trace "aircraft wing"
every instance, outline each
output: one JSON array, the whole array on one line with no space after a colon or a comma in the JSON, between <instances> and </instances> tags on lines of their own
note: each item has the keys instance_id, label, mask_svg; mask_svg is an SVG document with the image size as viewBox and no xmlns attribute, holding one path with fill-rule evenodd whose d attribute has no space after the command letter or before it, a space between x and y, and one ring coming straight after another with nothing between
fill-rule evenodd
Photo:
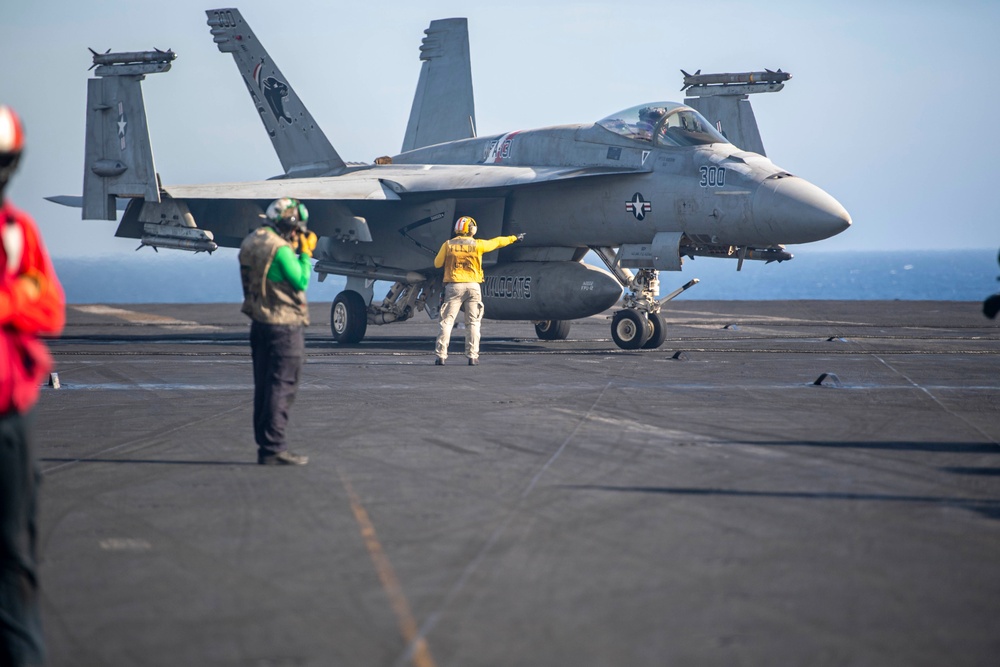
<instances>
[{"instance_id":1,"label":"aircraft wing","mask_svg":"<svg viewBox=\"0 0 1000 667\"><path fill-rule=\"evenodd\" d=\"M160 202L131 197L115 236L141 239L143 245L209 252L219 247L238 247L244 238L257 224L267 202L287 196L306 202L312 214L309 227L318 234L340 241L375 241L366 247L366 253L378 256L386 266L428 266L442 238L447 238L458 200L463 202L463 210L481 217L480 231L484 236L501 234L504 204L511 190L539 184L643 173L644 169L595 167L520 167L482 164L476 165L384 165L360 167L332 177L288 178L247 182L160 186ZM75 198L59 197L51 200L66 205L77 205ZM402 245L396 237L400 234L407 239ZM381 207L391 205L392 212Z\"/></svg>"},{"instance_id":2,"label":"aircraft wing","mask_svg":"<svg viewBox=\"0 0 1000 667\"><path fill-rule=\"evenodd\" d=\"M308 201L397 201L407 194L441 194L481 192L527 185L592 177L644 173L645 169L590 167L517 167L486 165L423 165L411 167L401 166L369 168L333 177L278 179L225 183L162 186L161 190L175 200L271 200L283 197L292 197ZM83 206L83 197L66 195L45 197L50 201L64 206L79 208ZM128 200L119 197L117 208L123 211Z\"/></svg>"},{"instance_id":3,"label":"aircraft wing","mask_svg":"<svg viewBox=\"0 0 1000 667\"><path fill-rule=\"evenodd\" d=\"M292 197L307 201L345 201L398 200L409 194L441 194L488 191L542 183L610 175L643 173L639 169L592 167L516 167L485 165L424 165L411 167L402 165L389 167L373 167L333 177L282 179L233 183L219 183L199 185L165 185L161 189L173 199L194 200L212 199L231 200L271 200L283 197Z\"/></svg>"}]
</instances>

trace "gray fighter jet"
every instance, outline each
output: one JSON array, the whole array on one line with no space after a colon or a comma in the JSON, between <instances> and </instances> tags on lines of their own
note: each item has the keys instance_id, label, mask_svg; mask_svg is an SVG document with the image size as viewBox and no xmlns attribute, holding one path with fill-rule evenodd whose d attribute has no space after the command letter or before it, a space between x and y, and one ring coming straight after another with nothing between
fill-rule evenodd
<instances>
[{"instance_id":1,"label":"gray fighter jet","mask_svg":"<svg viewBox=\"0 0 1000 667\"><path fill-rule=\"evenodd\" d=\"M443 284L432 260L459 215L473 215L482 237L526 233L525 241L487 256L483 297L489 318L535 321L536 334L542 339L566 339L570 320L598 314L622 300L610 327L615 344L625 349L658 348L666 335L662 306L697 280L659 298L659 271L680 271L683 257L703 256L780 261L792 258L783 245L819 241L845 230L852 222L846 210L823 190L773 164L765 155L746 95L779 89L790 75L780 72L685 76L686 103L662 101L636 105L593 122L477 137L466 19L433 20L421 47L422 68L401 152L363 165L345 164L237 9L207 10L210 29L220 51L232 54L285 172L262 181L196 185L168 185L155 172L140 85L145 75L167 71L176 55L170 51L94 54L95 76L89 80L83 200L52 199L82 206L84 219L116 219L118 203L128 201L116 235L141 239L141 245L210 252L220 246L236 247L256 225L270 200L287 196L304 200L310 212L309 226L321 237L315 256L320 281L330 274L346 276L346 287L332 303L331 331L339 343L359 343L369 325L405 321L421 310L436 318ZM376 280L393 282L385 300L372 300ZM581 261L592 250L608 267L607 272Z\"/></svg>"}]
</instances>

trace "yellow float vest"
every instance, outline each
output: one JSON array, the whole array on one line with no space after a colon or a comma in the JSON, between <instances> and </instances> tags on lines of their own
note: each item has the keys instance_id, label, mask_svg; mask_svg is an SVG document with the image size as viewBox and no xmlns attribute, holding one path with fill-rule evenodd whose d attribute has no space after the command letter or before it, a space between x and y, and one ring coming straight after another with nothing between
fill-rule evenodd
<instances>
[{"instance_id":1,"label":"yellow float vest","mask_svg":"<svg viewBox=\"0 0 1000 667\"><path fill-rule=\"evenodd\" d=\"M517 240L516 236L497 237L489 240L482 240L459 236L444 243L435 259L435 266L439 268L444 267L444 283L482 283L484 279L482 267L482 255L509 245Z\"/></svg>"}]
</instances>

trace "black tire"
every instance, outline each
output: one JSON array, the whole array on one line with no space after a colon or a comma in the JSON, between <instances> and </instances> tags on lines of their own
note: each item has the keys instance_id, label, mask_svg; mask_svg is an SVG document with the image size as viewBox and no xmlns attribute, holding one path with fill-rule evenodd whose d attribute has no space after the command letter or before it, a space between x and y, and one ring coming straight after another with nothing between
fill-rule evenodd
<instances>
[{"instance_id":1,"label":"black tire","mask_svg":"<svg viewBox=\"0 0 1000 667\"><path fill-rule=\"evenodd\" d=\"M647 318L649 323L652 327L652 332L648 340L642 345L643 349L655 349L661 347L665 341L666 337L666 325L665 318L659 313L648 313Z\"/></svg>"},{"instance_id":2,"label":"black tire","mask_svg":"<svg viewBox=\"0 0 1000 667\"><path fill-rule=\"evenodd\" d=\"M335 299L331 308L331 331L335 340L342 344L354 344L359 342L364 338L367 328L367 307L362 296L357 292L345 290L339 293Z\"/></svg>"},{"instance_id":3,"label":"black tire","mask_svg":"<svg viewBox=\"0 0 1000 667\"><path fill-rule=\"evenodd\" d=\"M535 329L537 337L542 340L563 340L567 339L570 330L571 322L566 320L550 320L539 322L535 324Z\"/></svg>"},{"instance_id":4,"label":"black tire","mask_svg":"<svg viewBox=\"0 0 1000 667\"><path fill-rule=\"evenodd\" d=\"M651 328L645 316L640 312L634 309L626 309L617 312L614 316L611 329L614 342L622 349L635 350L640 349L649 338L651 333Z\"/></svg>"}]
</instances>

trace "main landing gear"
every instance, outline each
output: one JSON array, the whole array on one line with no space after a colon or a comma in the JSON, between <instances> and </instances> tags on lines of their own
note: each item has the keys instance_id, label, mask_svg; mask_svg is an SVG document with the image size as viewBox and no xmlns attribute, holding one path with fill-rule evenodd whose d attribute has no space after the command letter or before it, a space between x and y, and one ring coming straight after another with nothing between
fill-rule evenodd
<instances>
[{"instance_id":1,"label":"main landing gear","mask_svg":"<svg viewBox=\"0 0 1000 667\"><path fill-rule=\"evenodd\" d=\"M645 313L633 307L615 312L612 322L612 339L621 349L652 349L659 348L664 342L666 338L666 322L661 312L653 312Z\"/></svg>"},{"instance_id":2,"label":"main landing gear","mask_svg":"<svg viewBox=\"0 0 1000 667\"><path fill-rule=\"evenodd\" d=\"M600 257L626 290L623 300L624 309L617 311L613 316L611 328L612 338L617 346L625 350L656 349L663 345L666 339L666 322L661 310L663 305L699 282L697 278L693 279L662 299L657 299L659 287L658 271L653 269L638 269L635 274L619 265L616 260L616 252L610 248L591 248Z\"/></svg>"},{"instance_id":3,"label":"main landing gear","mask_svg":"<svg viewBox=\"0 0 1000 667\"><path fill-rule=\"evenodd\" d=\"M331 310L331 333L337 342L343 344L356 344L364 338L369 324L383 324L410 319L417 312L424 310L435 312L440 306L439 296L441 289L440 279L412 282L398 281L391 287L384 300L377 302L371 299L371 285L349 278L347 288L335 297Z\"/></svg>"},{"instance_id":4,"label":"main landing gear","mask_svg":"<svg viewBox=\"0 0 1000 667\"><path fill-rule=\"evenodd\" d=\"M339 343L346 344L352 344L360 342L364 337L367 330L367 307L361 294L357 292L345 290L341 292L336 296L331 309L331 331L335 340Z\"/></svg>"},{"instance_id":5,"label":"main landing gear","mask_svg":"<svg viewBox=\"0 0 1000 667\"><path fill-rule=\"evenodd\" d=\"M569 334L571 323L569 320L549 320L535 322L535 331L538 338L542 340L566 340Z\"/></svg>"}]
</instances>

